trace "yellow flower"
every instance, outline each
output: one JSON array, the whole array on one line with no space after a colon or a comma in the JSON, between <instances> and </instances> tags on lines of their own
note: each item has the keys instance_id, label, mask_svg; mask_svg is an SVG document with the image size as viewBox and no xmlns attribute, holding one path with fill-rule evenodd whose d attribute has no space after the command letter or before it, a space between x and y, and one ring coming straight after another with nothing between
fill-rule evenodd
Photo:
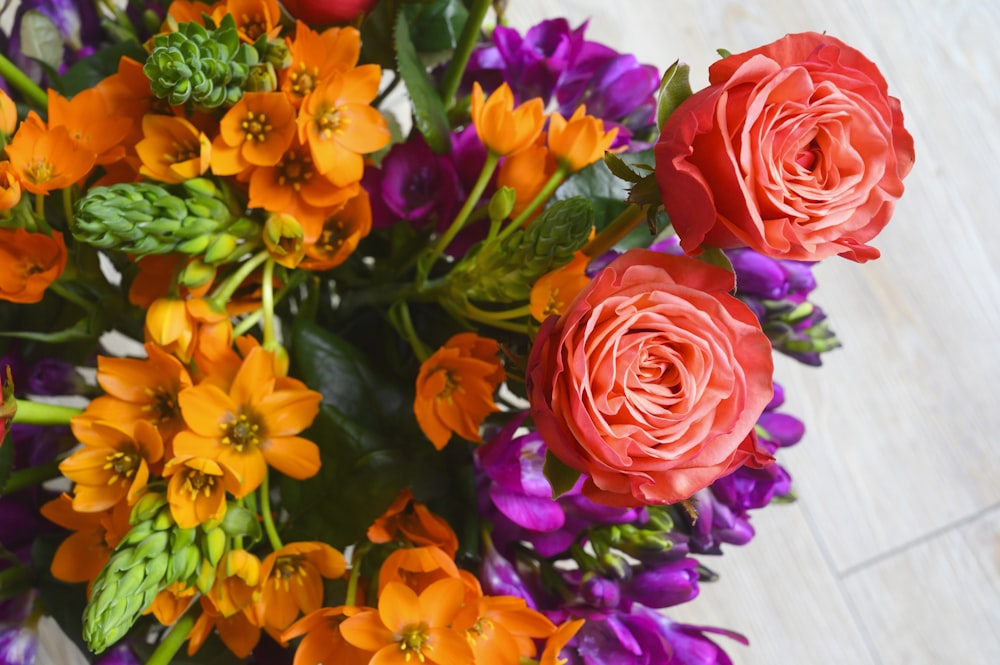
<instances>
[{"instance_id":1,"label":"yellow flower","mask_svg":"<svg viewBox=\"0 0 1000 665\"><path fill-rule=\"evenodd\" d=\"M553 113L550 118L548 132L548 146L551 153L562 167L569 172L576 172L602 159L617 135L618 127L605 132L602 120L586 115L585 107L580 105L568 121L558 113Z\"/></svg>"},{"instance_id":2,"label":"yellow flower","mask_svg":"<svg viewBox=\"0 0 1000 665\"><path fill-rule=\"evenodd\" d=\"M516 153L532 145L541 132L545 122L544 108L541 99L535 98L514 108L513 92L505 82L487 98L478 82L473 85L471 104L472 120L479 138L490 151L499 156L504 156Z\"/></svg>"}]
</instances>

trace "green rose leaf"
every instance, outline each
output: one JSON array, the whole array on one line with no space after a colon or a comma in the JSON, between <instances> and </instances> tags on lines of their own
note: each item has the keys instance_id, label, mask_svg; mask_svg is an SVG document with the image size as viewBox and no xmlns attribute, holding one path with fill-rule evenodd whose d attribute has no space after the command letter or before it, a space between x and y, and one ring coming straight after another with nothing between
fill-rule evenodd
<instances>
[{"instance_id":1,"label":"green rose leaf","mask_svg":"<svg viewBox=\"0 0 1000 665\"><path fill-rule=\"evenodd\" d=\"M657 122L658 130L662 128L670 114L686 99L691 96L692 92L689 79L690 66L679 61L675 61L665 72L661 80L657 102Z\"/></svg>"}]
</instances>

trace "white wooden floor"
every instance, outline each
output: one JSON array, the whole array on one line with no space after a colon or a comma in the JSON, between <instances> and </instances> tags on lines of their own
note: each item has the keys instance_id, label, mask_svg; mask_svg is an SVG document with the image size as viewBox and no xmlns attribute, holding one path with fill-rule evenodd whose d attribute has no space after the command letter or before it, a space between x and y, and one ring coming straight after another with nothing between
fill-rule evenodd
<instances>
[{"instance_id":1,"label":"white wooden floor","mask_svg":"<svg viewBox=\"0 0 1000 665\"><path fill-rule=\"evenodd\" d=\"M720 47L736 52L767 43L790 32L825 31L862 50L880 65L894 96L901 98L907 126L916 140L916 166L906 181L907 191L886 231L875 242L884 257L864 266L832 259L817 269L821 285L814 298L828 312L845 348L831 353L820 370L780 362L776 379L787 387L788 407L807 422L807 438L781 458L793 474L799 502L769 508L756 516L757 539L713 562L723 577L672 617L739 630L752 640L749 648L734 644L728 649L737 665L994 665L1000 662L1000 404L996 391L1000 376L1000 281L994 258L1000 254L1000 128L1000 2L993 0L762 0L735 2L711 0L512 0L508 14L521 29L547 17L567 16L573 26L590 17L587 37L636 54L642 61L663 67L679 58L691 64L694 88L707 84L707 67Z\"/></svg>"}]
</instances>

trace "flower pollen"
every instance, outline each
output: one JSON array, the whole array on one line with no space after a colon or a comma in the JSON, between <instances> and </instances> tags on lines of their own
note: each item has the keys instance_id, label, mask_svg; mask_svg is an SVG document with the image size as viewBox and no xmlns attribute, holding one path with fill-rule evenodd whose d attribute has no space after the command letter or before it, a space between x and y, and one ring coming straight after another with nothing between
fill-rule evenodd
<instances>
[{"instance_id":1,"label":"flower pollen","mask_svg":"<svg viewBox=\"0 0 1000 665\"><path fill-rule=\"evenodd\" d=\"M260 426L244 413L240 413L234 421L219 424L224 433L221 439L222 444L231 446L238 452L243 452L249 447L258 447L261 443Z\"/></svg>"},{"instance_id":2,"label":"flower pollen","mask_svg":"<svg viewBox=\"0 0 1000 665\"><path fill-rule=\"evenodd\" d=\"M427 645L430 639L429 628L426 623L422 622L418 624L406 626L399 638L399 646L404 655L406 662L409 662L415 655L418 662L425 662L424 650L431 651L431 647Z\"/></svg>"},{"instance_id":3,"label":"flower pollen","mask_svg":"<svg viewBox=\"0 0 1000 665\"><path fill-rule=\"evenodd\" d=\"M245 119L240 126L245 133L247 142L257 141L259 143L264 143L267 139L270 132L274 127L267 122L267 116L263 113L256 114L252 111L248 111Z\"/></svg>"},{"instance_id":4,"label":"flower pollen","mask_svg":"<svg viewBox=\"0 0 1000 665\"><path fill-rule=\"evenodd\" d=\"M282 160L277 164L278 174L278 183L282 186L290 186L293 190L298 191L313 177L315 173L311 158L308 153L290 149Z\"/></svg>"},{"instance_id":5,"label":"flower pollen","mask_svg":"<svg viewBox=\"0 0 1000 665\"><path fill-rule=\"evenodd\" d=\"M304 582L305 572L302 565L306 558L301 555L295 554L278 556L274 564L274 574L272 574L275 587L288 591L289 587L289 581L294 577L299 586L303 586Z\"/></svg>"},{"instance_id":6,"label":"flower pollen","mask_svg":"<svg viewBox=\"0 0 1000 665\"><path fill-rule=\"evenodd\" d=\"M104 470L113 470L114 474L108 477L107 483L109 486L114 484L119 481L127 483L135 474L140 462L140 456L133 452L127 452L115 451L107 455L106 462L103 467Z\"/></svg>"}]
</instances>

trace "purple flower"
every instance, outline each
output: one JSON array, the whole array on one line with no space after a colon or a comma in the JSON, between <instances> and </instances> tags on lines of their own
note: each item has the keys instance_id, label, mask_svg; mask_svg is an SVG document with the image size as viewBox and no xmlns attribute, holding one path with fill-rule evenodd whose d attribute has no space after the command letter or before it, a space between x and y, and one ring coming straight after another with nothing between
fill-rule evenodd
<instances>
[{"instance_id":1,"label":"purple flower","mask_svg":"<svg viewBox=\"0 0 1000 665\"><path fill-rule=\"evenodd\" d=\"M735 511L716 497L710 489L704 489L694 495L697 512L697 519L693 521L684 514L683 518L690 529L688 544L692 552L706 554L721 554L721 544L743 545L750 541L755 533L746 516Z\"/></svg>"},{"instance_id":2,"label":"purple flower","mask_svg":"<svg viewBox=\"0 0 1000 665\"><path fill-rule=\"evenodd\" d=\"M705 635L706 632L725 636L745 645L749 643L745 637L736 632L718 628L685 624L675 622L658 612L641 606L636 606L633 611L634 622L642 621L644 626L655 625L657 634L661 636L669 647L668 658L657 662L666 665L732 665L732 661L723 649Z\"/></svg>"},{"instance_id":3,"label":"purple flower","mask_svg":"<svg viewBox=\"0 0 1000 665\"><path fill-rule=\"evenodd\" d=\"M629 580L622 585L621 592L622 599L634 603L639 603L646 606L660 609L684 603L696 597L699 591L698 582L699 576L697 559L685 558L680 560L653 566L645 566Z\"/></svg>"},{"instance_id":4,"label":"purple flower","mask_svg":"<svg viewBox=\"0 0 1000 665\"><path fill-rule=\"evenodd\" d=\"M571 29L566 19L558 18L543 21L529 29L523 37L513 28L498 26L492 35L498 59L487 53L479 56L480 61L493 62L501 65L503 79L509 84L518 100L523 101L537 96L548 103L559 79L576 56L583 43L584 24L575 30Z\"/></svg>"},{"instance_id":5,"label":"purple flower","mask_svg":"<svg viewBox=\"0 0 1000 665\"><path fill-rule=\"evenodd\" d=\"M562 527L565 521L565 515L559 503L552 499L552 488L543 471L546 448L540 436L535 431L515 438L514 434L528 414L524 413L514 418L492 438L476 451L477 464L489 480L488 491L490 502L501 514L520 527L533 531L544 532L553 531Z\"/></svg>"},{"instance_id":6,"label":"purple flower","mask_svg":"<svg viewBox=\"0 0 1000 665\"><path fill-rule=\"evenodd\" d=\"M93 665L141 665L141 662L129 644L122 642L108 650L95 660L93 661Z\"/></svg>"},{"instance_id":7,"label":"purple flower","mask_svg":"<svg viewBox=\"0 0 1000 665\"><path fill-rule=\"evenodd\" d=\"M538 609L530 590L512 562L501 555L494 546L492 539L488 534L484 534L482 541L482 561L478 577L483 587L484 592L490 595L505 595L523 598L531 609Z\"/></svg>"},{"instance_id":8,"label":"purple flower","mask_svg":"<svg viewBox=\"0 0 1000 665\"><path fill-rule=\"evenodd\" d=\"M57 70L62 74L69 66L94 52L104 39L96 3L70 0L22 0L17 9L9 39L5 49L8 56L28 77L41 84L47 80L40 65L22 54L20 40L20 29L24 15L30 11L38 12L51 20L61 36L64 46L62 60Z\"/></svg>"},{"instance_id":9,"label":"purple flower","mask_svg":"<svg viewBox=\"0 0 1000 665\"><path fill-rule=\"evenodd\" d=\"M618 607L622 599L621 588L618 581L599 576L589 575L584 577L580 585L580 592L583 599L586 603L597 609L609 609Z\"/></svg>"},{"instance_id":10,"label":"purple flower","mask_svg":"<svg viewBox=\"0 0 1000 665\"><path fill-rule=\"evenodd\" d=\"M23 624L0 624L0 665L34 665L38 648L37 634L34 628Z\"/></svg>"},{"instance_id":11,"label":"purple flower","mask_svg":"<svg viewBox=\"0 0 1000 665\"><path fill-rule=\"evenodd\" d=\"M366 169L363 184L370 196L372 204L373 226L377 228L390 226L398 221L406 221L421 229L429 225L438 228L449 222L456 211L459 192L458 177L453 164L447 156L438 155L433 152L419 133L408 141L394 145L385 157L379 169Z\"/></svg>"},{"instance_id":12,"label":"purple flower","mask_svg":"<svg viewBox=\"0 0 1000 665\"><path fill-rule=\"evenodd\" d=\"M67 395L80 393L85 386L83 378L72 363L56 358L43 358L34 364L27 380L27 392L38 395Z\"/></svg>"},{"instance_id":13,"label":"purple flower","mask_svg":"<svg viewBox=\"0 0 1000 665\"><path fill-rule=\"evenodd\" d=\"M585 42L575 62L564 73L555 92L560 114L569 117L580 104L585 105L588 114L605 120L605 126L619 126L619 134L613 147L629 146L632 135L649 133L655 125L655 95L661 79L655 66L640 64L632 54L621 54L610 48L595 42ZM630 144L633 150L649 146Z\"/></svg>"}]
</instances>

